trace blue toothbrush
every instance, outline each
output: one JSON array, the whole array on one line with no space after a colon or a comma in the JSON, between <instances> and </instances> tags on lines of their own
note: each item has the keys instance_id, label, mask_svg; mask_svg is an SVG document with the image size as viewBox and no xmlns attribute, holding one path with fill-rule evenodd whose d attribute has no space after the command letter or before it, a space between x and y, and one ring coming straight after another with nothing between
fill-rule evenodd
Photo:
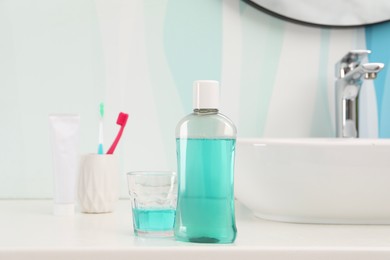
<instances>
[{"instance_id":1,"label":"blue toothbrush","mask_svg":"<svg viewBox=\"0 0 390 260\"><path fill-rule=\"evenodd\" d=\"M104 154L103 145L103 125L104 107L104 102L100 103L100 113L99 130L99 141L98 150L98 154Z\"/></svg>"}]
</instances>

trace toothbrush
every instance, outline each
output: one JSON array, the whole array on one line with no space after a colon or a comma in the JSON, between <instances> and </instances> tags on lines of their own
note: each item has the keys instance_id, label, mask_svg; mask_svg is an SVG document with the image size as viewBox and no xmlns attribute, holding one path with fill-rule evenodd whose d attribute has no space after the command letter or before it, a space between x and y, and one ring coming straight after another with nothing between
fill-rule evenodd
<instances>
[{"instance_id":1,"label":"toothbrush","mask_svg":"<svg viewBox=\"0 0 390 260\"><path fill-rule=\"evenodd\" d=\"M100 113L99 130L99 141L98 150L98 154L104 154L103 147L103 125L104 107L104 103L100 103Z\"/></svg>"},{"instance_id":2,"label":"toothbrush","mask_svg":"<svg viewBox=\"0 0 390 260\"><path fill-rule=\"evenodd\" d=\"M125 126L127 122L128 116L128 114L121 112L120 112L118 116L117 121L116 123L121 126L121 127L113 143L107 152L107 154L113 154L116 147L120 139L123 132Z\"/></svg>"}]
</instances>

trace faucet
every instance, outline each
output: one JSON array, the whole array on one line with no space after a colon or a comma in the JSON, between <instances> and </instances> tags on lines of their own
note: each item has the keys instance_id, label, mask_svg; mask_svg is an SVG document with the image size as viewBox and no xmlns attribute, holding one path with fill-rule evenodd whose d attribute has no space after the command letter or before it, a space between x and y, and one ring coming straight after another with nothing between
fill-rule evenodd
<instances>
[{"instance_id":1,"label":"faucet","mask_svg":"<svg viewBox=\"0 0 390 260\"><path fill-rule=\"evenodd\" d=\"M336 137L347 138L359 138L358 119L359 113L358 109L359 93L364 80L369 79L371 80L376 78L378 72L382 70L385 65L382 63L366 63L362 64L362 60L368 56L371 52L370 50L351 50L335 65L336 73L335 92L336 118Z\"/></svg>"}]
</instances>

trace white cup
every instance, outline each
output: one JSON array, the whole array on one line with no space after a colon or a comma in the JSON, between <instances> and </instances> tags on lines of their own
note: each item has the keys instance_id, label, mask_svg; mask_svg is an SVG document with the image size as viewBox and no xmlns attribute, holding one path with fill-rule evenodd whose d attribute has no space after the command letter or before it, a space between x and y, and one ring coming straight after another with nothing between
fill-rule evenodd
<instances>
[{"instance_id":1,"label":"white cup","mask_svg":"<svg viewBox=\"0 0 390 260\"><path fill-rule=\"evenodd\" d=\"M113 212L117 203L119 194L119 173L118 160L115 155L99 154L88 154L83 156L80 161L80 167L78 189L78 196L80 211L86 213L104 213Z\"/></svg>"}]
</instances>

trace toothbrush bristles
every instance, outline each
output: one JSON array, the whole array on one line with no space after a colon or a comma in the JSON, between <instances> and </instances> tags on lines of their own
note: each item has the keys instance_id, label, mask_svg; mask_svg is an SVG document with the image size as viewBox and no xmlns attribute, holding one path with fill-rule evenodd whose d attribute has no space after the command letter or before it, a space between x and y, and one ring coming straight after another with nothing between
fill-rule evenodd
<instances>
[{"instance_id":1,"label":"toothbrush bristles","mask_svg":"<svg viewBox=\"0 0 390 260\"><path fill-rule=\"evenodd\" d=\"M118 125L122 125L126 124L126 123L128 119L128 114L121 112L120 112L118 116L116 124L117 123Z\"/></svg>"},{"instance_id":2,"label":"toothbrush bristles","mask_svg":"<svg viewBox=\"0 0 390 260\"><path fill-rule=\"evenodd\" d=\"M100 115L102 119L104 115L104 104L102 101L100 104Z\"/></svg>"}]
</instances>

